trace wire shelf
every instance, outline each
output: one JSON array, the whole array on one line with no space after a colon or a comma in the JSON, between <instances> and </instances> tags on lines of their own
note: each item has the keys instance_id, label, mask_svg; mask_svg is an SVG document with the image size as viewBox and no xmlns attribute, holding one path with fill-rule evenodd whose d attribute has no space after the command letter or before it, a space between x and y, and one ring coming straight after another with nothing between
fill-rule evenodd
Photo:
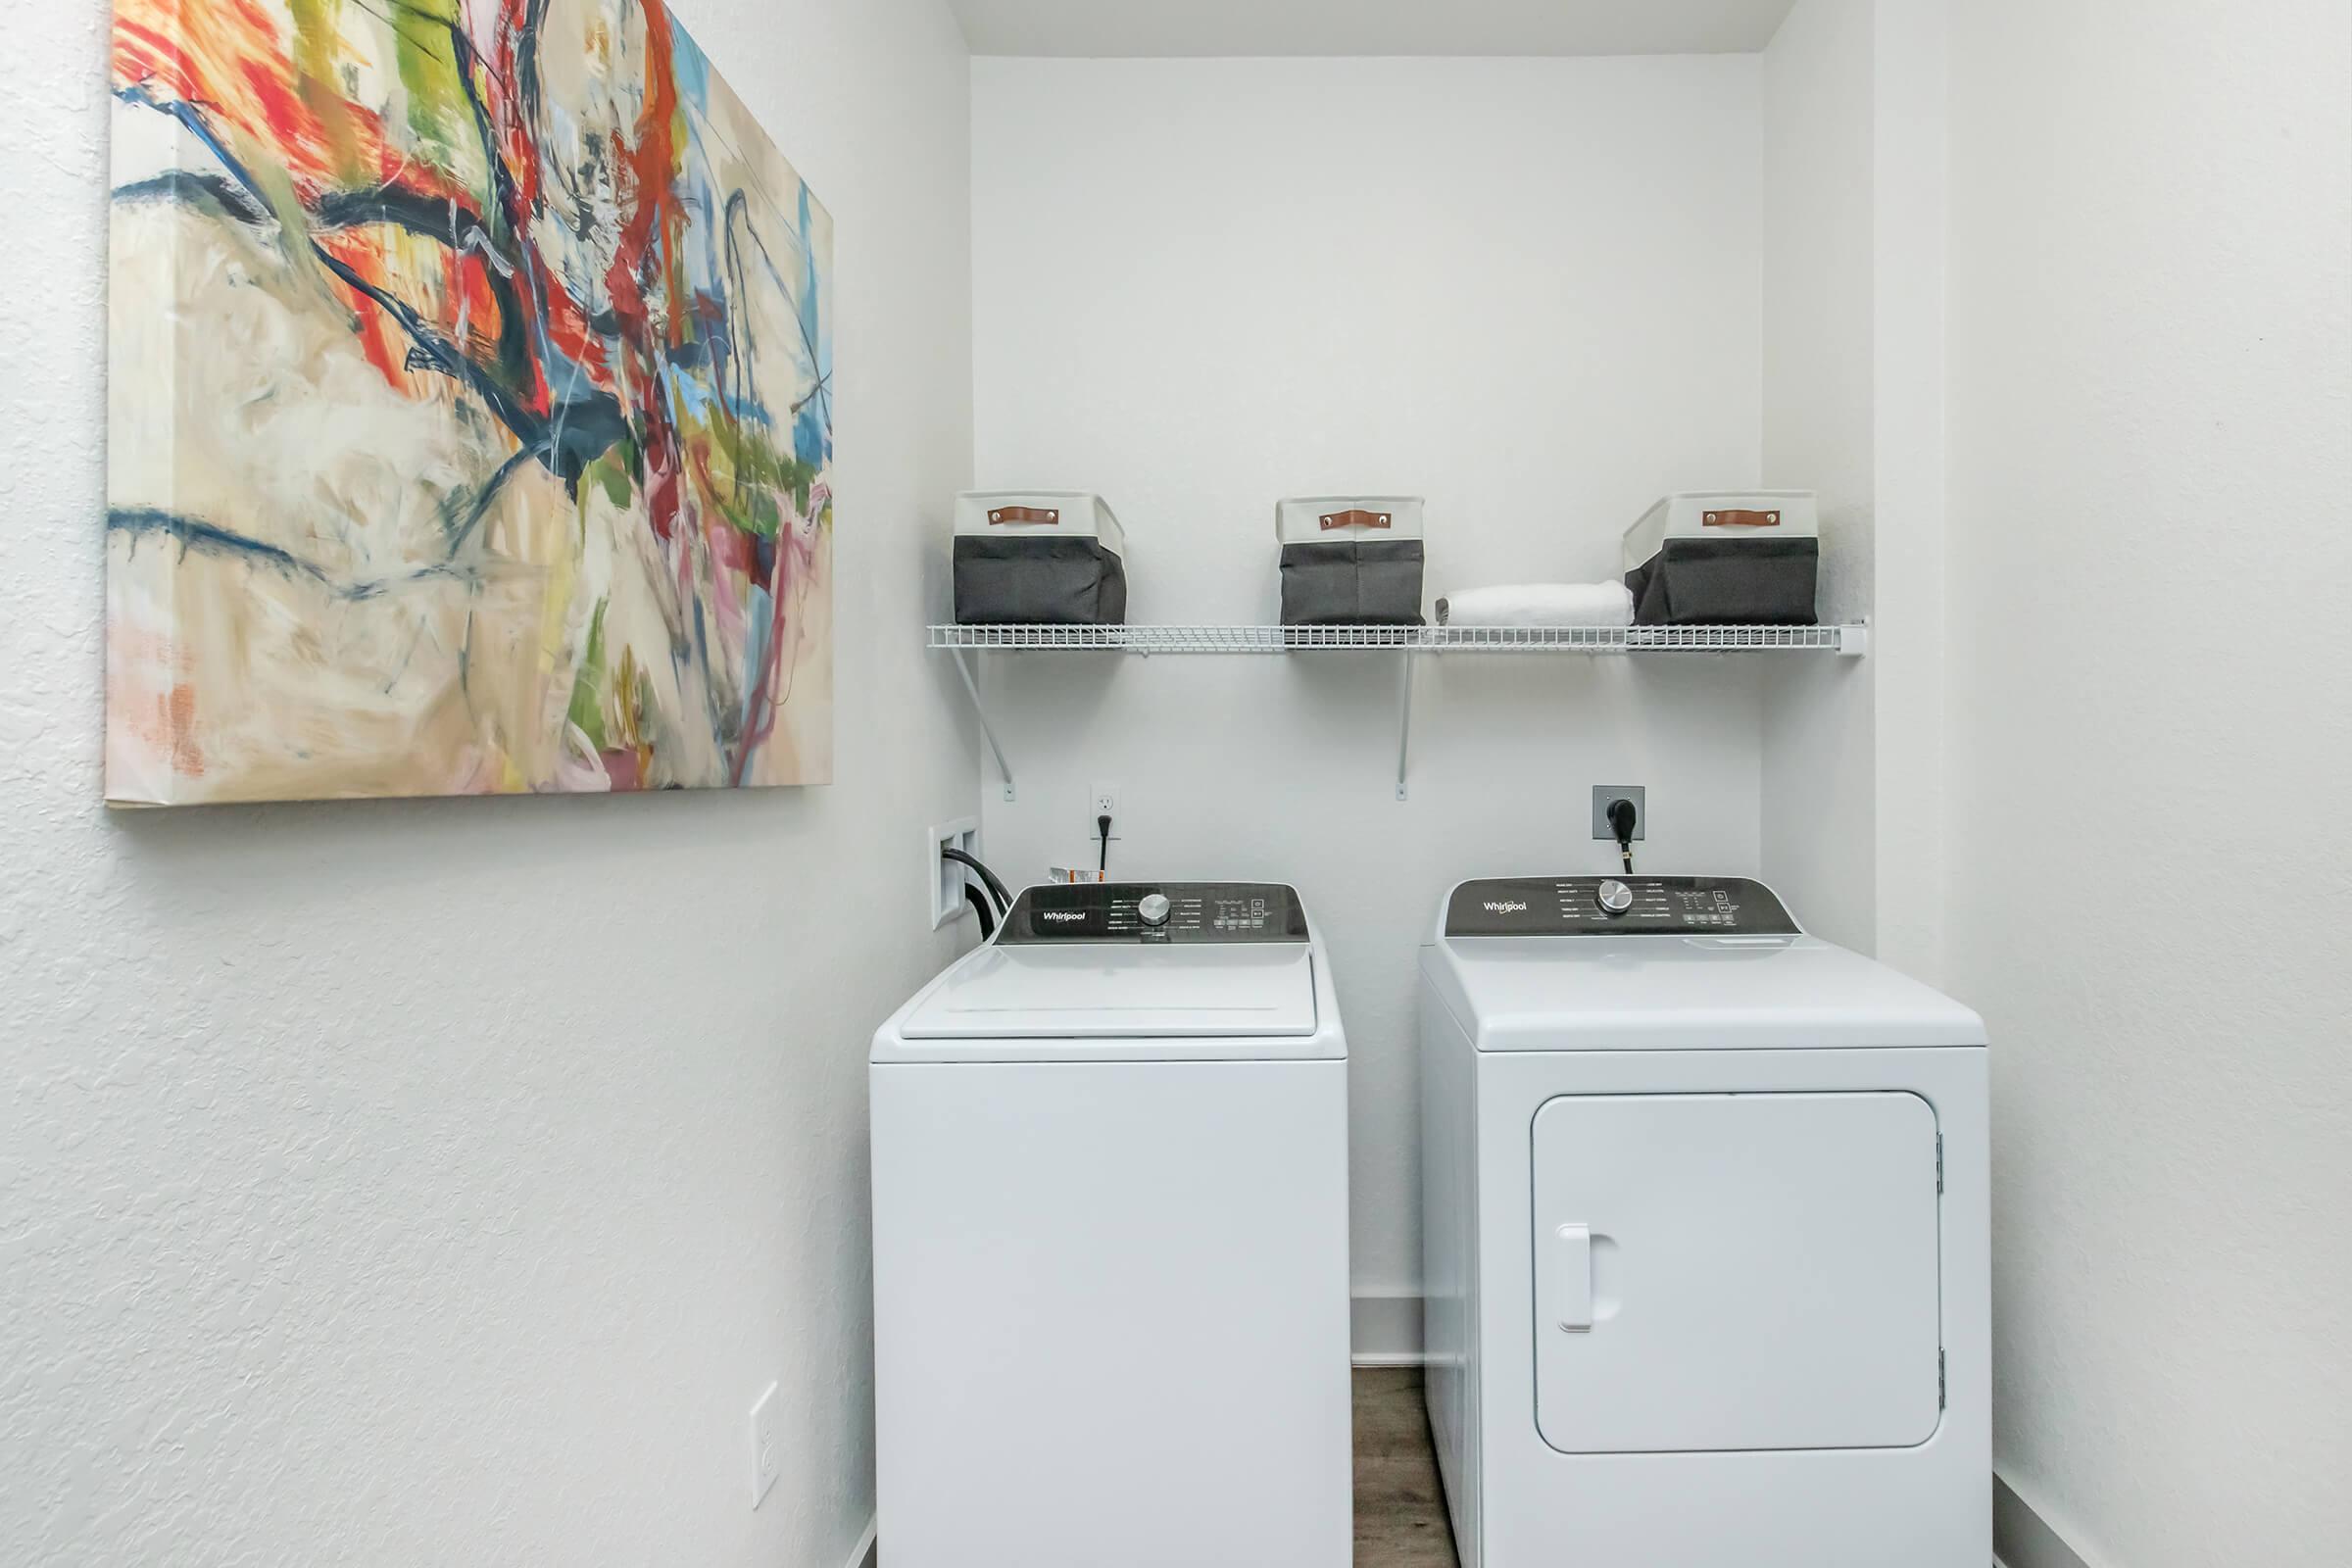
<instances>
[{"instance_id":1,"label":"wire shelf","mask_svg":"<svg viewBox=\"0 0 2352 1568\"><path fill-rule=\"evenodd\" d=\"M1664 652L1722 653L1747 651L1859 653L1867 631L1862 625L1650 625L1624 627L1529 627L1448 626L1426 628L1428 651L1513 653L1569 652L1598 654Z\"/></svg>"},{"instance_id":2,"label":"wire shelf","mask_svg":"<svg viewBox=\"0 0 2352 1568\"><path fill-rule=\"evenodd\" d=\"M1870 628L1861 622L1819 626L1729 625L1599 627L1189 625L935 624L929 627L929 648L949 651L973 704L984 741L997 761L1004 800L1016 798L1012 768L991 722L972 653L1004 651L1101 652L1142 655L1266 655L1306 652L1386 652L1399 655L1396 799L1406 800L1414 662L1422 654L1726 654L1741 652L1823 652L1851 657L1867 652Z\"/></svg>"},{"instance_id":3,"label":"wire shelf","mask_svg":"<svg viewBox=\"0 0 2352 1568\"><path fill-rule=\"evenodd\" d=\"M1324 651L1378 651L1421 653L1578 653L1582 654L1780 652L1862 653L1868 630L1861 624L1557 627L1343 625L941 625L928 628L931 649L988 651L1087 651L1156 655L1274 654Z\"/></svg>"}]
</instances>

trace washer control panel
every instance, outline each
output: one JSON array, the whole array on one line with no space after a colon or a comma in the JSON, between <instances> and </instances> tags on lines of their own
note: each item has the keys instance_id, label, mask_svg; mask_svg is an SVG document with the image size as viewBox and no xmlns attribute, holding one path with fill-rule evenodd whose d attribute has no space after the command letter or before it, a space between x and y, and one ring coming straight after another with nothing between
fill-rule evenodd
<instances>
[{"instance_id":1,"label":"washer control panel","mask_svg":"<svg viewBox=\"0 0 2352 1568\"><path fill-rule=\"evenodd\" d=\"M1627 876L1491 879L1465 883L1452 894L1445 926L1447 936L1552 936L1651 934L1799 935L1800 929L1775 895L1759 882L1742 878Z\"/></svg>"},{"instance_id":2,"label":"washer control panel","mask_svg":"<svg viewBox=\"0 0 2352 1568\"><path fill-rule=\"evenodd\" d=\"M1059 942L1218 944L1304 942L1308 937L1304 913L1296 891L1286 885L1247 883L1130 883L1033 887L1020 893L997 939L1002 944L1043 944Z\"/></svg>"}]
</instances>

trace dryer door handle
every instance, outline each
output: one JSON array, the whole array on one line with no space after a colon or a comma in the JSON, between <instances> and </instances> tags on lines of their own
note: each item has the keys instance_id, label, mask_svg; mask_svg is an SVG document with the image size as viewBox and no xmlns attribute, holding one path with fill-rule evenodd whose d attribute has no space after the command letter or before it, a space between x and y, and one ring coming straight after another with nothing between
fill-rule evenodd
<instances>
[{"instance_id":1,"label":"dryer door handle","mask_svg":"<svg viewBox=\"0 0 2352 1568\"><path fill-rule=\"evenodd\" d=\"M1559 1225L1555 1233L1559 1329L1572 1333L1590 1333L1594 1323L1591 1227L1585 1223Z\"/></svg>"}]
</instances>

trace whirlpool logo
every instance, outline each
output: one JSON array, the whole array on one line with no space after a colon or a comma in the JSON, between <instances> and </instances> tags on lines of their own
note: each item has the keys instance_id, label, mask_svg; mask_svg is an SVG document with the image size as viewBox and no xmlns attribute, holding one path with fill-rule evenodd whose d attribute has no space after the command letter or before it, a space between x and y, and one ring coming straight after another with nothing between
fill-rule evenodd
<instances>
[{"instance_id":1,"label":"whirlpool logo","mask_svg":"<svg viewBox=\"0 0 2352 1568\"><path fill-rule=\"evenodd\" d=\"M1524 912L1530 907L1525 901L1493 900L1484 903L1483 907L1489 912L1502 914Z\"/></svg>"},{"instance_id":2,"label":"whirlpool logo","mask_svg":"<svg viewBox=\"0 0 2352 1568\"><path fill-rule=\"evenodd\" d=\"M1039 911L1039 917L1049 922L1065 923L1083 921L1086 917L1085 911L1047 909Z\"/></svg>"}]
</instances>

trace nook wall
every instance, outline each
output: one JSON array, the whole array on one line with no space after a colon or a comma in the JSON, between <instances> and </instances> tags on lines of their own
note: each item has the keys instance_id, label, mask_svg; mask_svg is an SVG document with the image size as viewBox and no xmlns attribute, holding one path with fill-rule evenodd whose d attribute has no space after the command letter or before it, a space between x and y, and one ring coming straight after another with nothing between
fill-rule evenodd
<instances>
[{"instance_id":1,"label":"nook wall","mask_svg":"<svg viewBox=\"0 0 2352 1568\"><path fill-rule=\"evenodd\" d=\"M1274 502L1283 495L1390 491L1429 497L1430 596L1485 582L1612 577L1622 530L1666 490L1756 482L1760 425L1758 62L1739 56L1543 60L974 61L976 466L981 483L1099 489L1130 525L1134 621L1258 622L1274 616ZM1649 786L1648 869L1751 872L1758 866L1759 681L1754 660L1424 659L1415 680L1408 801L1396 801L1398 661L1351 655L1242 659L992 656L985 682L1020 785L1011 802L984 775L986 849L1008 879L1093 857L1088 786L1115 782L1123 801L1113 870L1152 876L1268 876L1296 881L1330 941L1354 1055L1353 1241L1361 1349L1415 1349L1418 1257L1413 956L1452 880L1518 870L1604 870L1615 857L1588 836L1592 784Z\"/></svg>"}]
</instances>

